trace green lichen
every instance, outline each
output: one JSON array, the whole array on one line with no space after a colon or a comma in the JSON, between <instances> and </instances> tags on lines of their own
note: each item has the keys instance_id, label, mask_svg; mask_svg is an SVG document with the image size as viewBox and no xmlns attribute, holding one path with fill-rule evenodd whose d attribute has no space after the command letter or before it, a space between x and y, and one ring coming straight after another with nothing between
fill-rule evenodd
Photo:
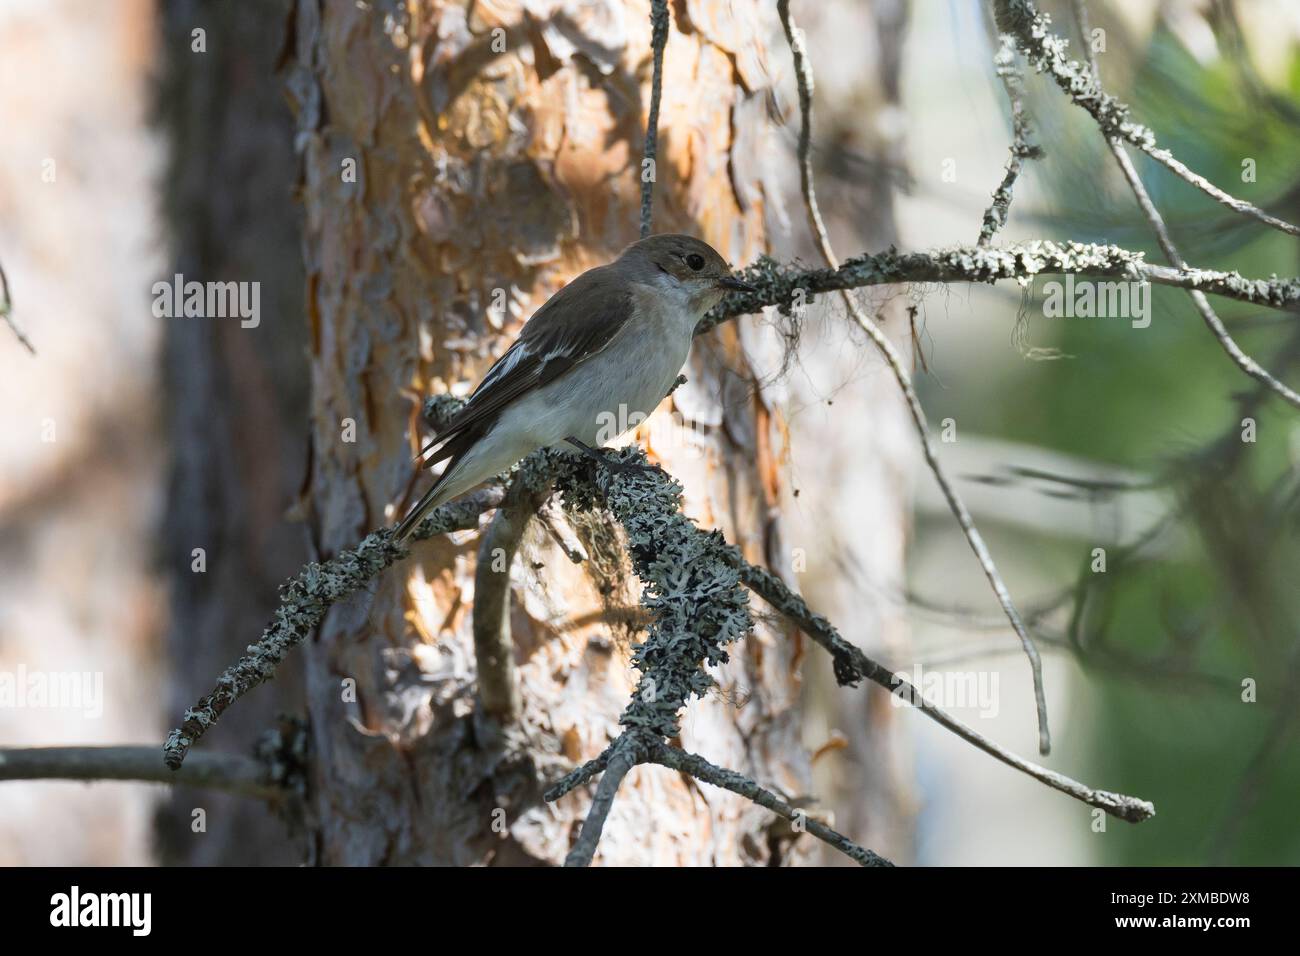
<instances>
[{"instance_id":1,"label":"green lichen","mask_svg":"<svg viewBox=\"0 0 1300 956\"><path fill-rule=\"evenodd\" d=\"M646 638L633 648L632 664L642 673L636 689L620 720L622 726L666 738L676 736L680 711L692 696L703 696L714 684L703 667L727 662L727 645L749 633L752 627L747 594L734 567L727 561L728 545L720 532L701 530L681 512L682 487L664 472L612 470L596 466L582 476L572 472L557 482L568 508L584 511L605 506L624 528L633 568L644 586L641 602L652 618ZM625 448L610 460L645 467L644 452Z\"/></svg>"}]
</instances>

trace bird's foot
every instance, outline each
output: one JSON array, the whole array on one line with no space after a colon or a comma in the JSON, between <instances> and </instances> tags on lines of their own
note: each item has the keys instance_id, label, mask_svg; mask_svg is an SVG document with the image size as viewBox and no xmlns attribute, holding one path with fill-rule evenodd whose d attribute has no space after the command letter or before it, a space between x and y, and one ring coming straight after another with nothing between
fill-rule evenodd
<instances>
[{"instance_id":1,"label":"bird's foot","mask_svg":"<svg viewBox=\"0 0 1300 956\"><path fill-rule=\"evenodd\" d=\"M602 454L602 450L595 449L573 437L567 437L565 441L577 448L582 455L595 461L611 472L624 474L634 472L664 474L663 469L657 465L643 464L616 461L611 459L608 454Z\"/></svg>"}]
</instances>

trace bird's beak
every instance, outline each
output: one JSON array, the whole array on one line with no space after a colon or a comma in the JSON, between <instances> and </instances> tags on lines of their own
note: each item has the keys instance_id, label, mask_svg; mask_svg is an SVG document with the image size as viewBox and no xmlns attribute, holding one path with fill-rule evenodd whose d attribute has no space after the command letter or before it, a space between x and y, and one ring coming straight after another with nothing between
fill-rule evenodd
<instances>
[{"instance_id":1,"label":"bird's beak","mask_svg":"<svg viewBox=\"0 0 1300 956\"><path fill-rule=\"evenodd\" d=\"M724 289L735 291L753 293L758 291L755 287L731 276L726 276L718 279L718 286Z\"/></svg>"}]
</instances>

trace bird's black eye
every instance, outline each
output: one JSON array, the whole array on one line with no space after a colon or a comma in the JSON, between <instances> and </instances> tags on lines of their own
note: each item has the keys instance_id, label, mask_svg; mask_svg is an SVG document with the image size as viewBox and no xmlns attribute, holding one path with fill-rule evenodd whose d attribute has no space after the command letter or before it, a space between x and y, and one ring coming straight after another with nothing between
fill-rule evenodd
<instances>
[{"instance_id":1,"label":"bird's black eye","mask_svg":"<svg viewBox=\"0 0 1300 956\"><path fill-rule=\"evenodd\" d=\"M686 257L686 262L693 271L698 271L702 269L705 263L704 258L698 254L691 254Z\"/></svg>"}]
</instances>

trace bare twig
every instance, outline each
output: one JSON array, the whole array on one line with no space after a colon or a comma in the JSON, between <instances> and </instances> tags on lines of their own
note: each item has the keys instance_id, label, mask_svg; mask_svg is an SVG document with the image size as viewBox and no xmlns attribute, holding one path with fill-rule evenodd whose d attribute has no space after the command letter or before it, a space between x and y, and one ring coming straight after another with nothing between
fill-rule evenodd
<instances>
[{"instance_id":1,"label":"bare twig","mask_svg":"<svg viewBox=\"0 0 1300 956\"><path fill-rule=\"evenodd\" d=\"M650 105L643 149L643 159L641 171L641 192L640 237L645 238L651 234L653 213L653 191L657 173L657 146L659 115L662 87L663 58L670 21L667 0L651 0L651 40L653 61Z\"/></svg>"},{"instance_id":2,"label":"bare twig","mask_svg":"<svg viewBox=\"0 0 1300 956\"><path fill-rule=\"evenodd\" d=\"M1072 102L1090 114L1108 139L1117 138L1139 149L1187 182L1234 211L1294 236L1300 236L1300 227L1282 220L1247 202L1232 196L1186 166L1167 150L1157 146L1155 134L1148 128L1131 120L1130 106L1104 92L1093 69L1067 57L1068 41L1053 32L1050 17L1038 12L1031 0L995 0L994 10L999 32L1013 34L1022 53L1037 70L1048 75Z\"/></svg>"},{"instance_id":3,"label":"bare twig","mask_svg":"<svg viewBox=\"0 0 1300 956\"><path fill-rule=\"evenodd\" d=\"M1101 130L1111 151L1171 266L1185 270L1188 266L1173 241L1162 216L1152 200L1123 145L1120 136L1101 123ZM1190 293L1194 306L1222 348L1243 372L1265 385L1294 407L1300 408L1300 394L1278 380L1241 349L1225 327L1203 292L1193 288ZM1105 97L1095 54L1089 45L1089 77L1100 96ZM1074 9L1081 30L1086 38L1088 25L1086 5L1080 0L1075 0Z\"/></svg>"},{"instance_id":4,"label":"bare twig","mask_svg":"<svg viewBox=\"0 0 1300 956\"><path fill-rule=\"evenodd\" d=\"M701 757L660 743L651 750L650 761L689 775L701 781L736 793L792 822L864 866L873 867L892 867L891 862L868 849L862 847L800 810L796 809L769 791L740 774L715 766Z\"/></svg>"},{"instance_id":5,"label":"bare twig","mask_svg":"<svg viewBox=\"0 0 1300 956\"><path fill-rule=\"evenodd\" d=\"M853 321L869 336L888 364L903 394L920 441L926 462L1021 644L1031 667L1036 703L1040 754L1050 753L1051 741L1040 654L1011 598L1010 594L972 517L942 467L929 432L928 422L902 358L884 333L859 305L849 292L845 291L843 297ZM778 0L778 12L794 58L801 110L799 153L802 189L811 227L823 257L833 270L839 266L817 204L810 154L813 79L800 32L790 16L788 0Z\"/></svg>"},{"instance_id":6,"label":"bare twig","mask_svg":"<svg viewBox=\"0 0 1300 956\"><path fill-rule=\"evenodd\" d=\"M733 549L732 557L740 569L745 584L831 654L836 678L841 685L850 686L866 679L901 697L943 727L1002 762L1065 794L1129 822L1140 822L1154 815L1155 809L1150 802L1126 795L1095 789L1022 758L996 744L928 702L914 685L867 656L859 649L845 640L825 617L815 612L780 579L767 570L747 565Z\"/></svg>"},{"instance_id":7,"label":"bare twig","mask_svg":"<svg viewBox=\"0 0 1300 956\"><path fill-rule=\"evenodd\" d=\"M565 867L584 867L590 865L618 789L626 775L636 766L644 761L647 752L642 732L632 731L620 736L612 748L587 815L582 824L580 833L565 860Z\"/></svg>"},{"instance_id":8,"label":"bare twig","mask_svg":"<svg viewBox=\"0 0 1300 956\"><path fill-rule=\"evenodd\" d=\"M812 167L811 148L813 97L815 79L808 61L804 34L794 21L789 8L789 0L778 0L777 10L793 59L801 121L797 149L802 193L806 201L806 210L812 230L824 256L831 268L839 268L834 255L825 253L830 243L815 195L814 171Z\"/></svg>"},{"instance_id":9,"label":"bare twig","mask_svg":"<svg viewBox=\"0 0 1300 956\"><path fill-rule=\"evenodd\" d=\"M476 562L472 626L479 696L485 711L503 722L514 721L521 704L514 660L514 648L510 624L511 566L523 535L542 498L549 494L549 486L537 492L528 486L527 472L520 471L512 480L505 497L481 539Z\"/></svg>"},{"instance_id":10,"label":"bare twig","mask_svg":"<svg viewBox=\"0 0 1300 956\"><path fill-rule=\"evenodd\" d=\"M231 754L203 753L194 755L180 771L169 770L158 762L156 746L111 746L107 747L57 747L0 749L0 781L44 779L87 781L105 780L150 782L211 788L263 799L276 799L285 796L285 789L270 779L265 766L255 758Z\"/></svg>"},{"instance_id":11,"label":"bare twig","mask_svg":"<svg viewBox=\"0 0 1300 956\"><path fill-rule=\"evenodd\" d=\"M13 304L7 279L1 264L0 266L0 316L9 326L11 330L21 344L35 357L36 350L13 316Z\"/></svg>"}]
</instances>

